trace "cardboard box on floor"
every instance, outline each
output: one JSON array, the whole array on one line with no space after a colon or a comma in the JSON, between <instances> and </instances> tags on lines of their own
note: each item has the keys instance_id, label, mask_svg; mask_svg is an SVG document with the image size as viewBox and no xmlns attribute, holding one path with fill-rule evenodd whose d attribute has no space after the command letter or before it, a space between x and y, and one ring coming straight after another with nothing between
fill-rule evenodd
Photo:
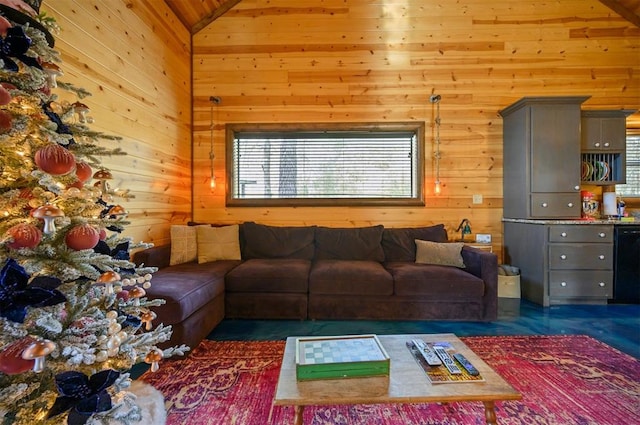
<instances>
[{"instance_id":1,"label":"cardboard box on floor","mask_svg":"<svg viewBox=\"0 0 640 425\"><path fill-rule=\"evenodd\" d=\"M512 276L498 275L498 297L507 298L520 298L521 294L520 283L520 275Z\"/></svg>"}]
</instances>

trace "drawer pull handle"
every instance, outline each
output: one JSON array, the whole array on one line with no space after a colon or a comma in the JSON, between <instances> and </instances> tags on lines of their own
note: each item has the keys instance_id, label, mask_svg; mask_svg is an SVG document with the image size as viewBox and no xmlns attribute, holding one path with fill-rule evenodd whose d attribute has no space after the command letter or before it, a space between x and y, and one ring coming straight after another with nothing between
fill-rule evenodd
<instances>
[{"instance_id":1,"label":"drawer pull handle","mask_svg":"<svg viewBox=\"0 0 640 425\"><path fill-rule=\"evenodd\" d=\"M600 147L600 143L598 142L597 142L593 145L596 147Z\"/></svg>"},{"instance_id":2,"label":"drawer pull handle","mask_svg":"<svg viewBox=\"0 0 640 425\"><path fill-rule=\"evenodd\" d=\"M609 147L610 145L610 143L609 142L605 142L604 145L604 147Z\"/></svg>"},{"instance_id":3,"label":"drawer pull handle","mask_svg":"<svg viewBox=\"0 0 640 425\"><path fill-rule=\"evenodd\" d=\"M561 235L561 237L565 238L566 236L567 238L567 233L566 232L562 232Z\"/></svg>"},{"instance_id":4,"label":"drawer pull handle","mask_svg":"<svg viewBox=\"0 0 640 425\"><path fill-rule=\"evenodd\" d=\"M570 202L570 203L567 204L568 207L571 208L575 205L574 204Z\"/></svg>"},{"instance_id":5,"label":"drawer pull handle","mask_svg":"<svg viewBox=\"0 0 640 425\"><path fill-rule=\"evenodd\" d=\"M603 282L599 282L599 284L597 284L601 287L604 287L605 285L605 283Z\"/></svg>"},{"instance_id":6,"label":"drawer pull handle","mask_svg":"<svg viewBox=\"0 0 640 425\"><path fill-rule=\"evenodd\" d=\"M605 236L607 235L603 232L602 232L597 235L601 238L607 237Z\"/></svg>"},{"instance_id":7,"label":"drawer pull handle","mask_svg":"<svg viewBox=\"0 0 640 425\"><path fill-rule=\"evenodd\" d=\"M560 259L564 260L568 257L564 254L562 254L561 256L560 254Z\"/></svg>"},{"instance_id":8,"label":"drawer pull handle","mask_svg":"<svg viewBox=\"0 0 640 425\"><path fill-rule=\"evenodd\" d=\"M599 255L599 257L597 257L601 260L604 260L605 259L605 255Z\"/></svg>"},{"instance_id":9,"label":"drawer pull handle","mask_svg":"<svg viewBox=\"0 0 640 425\"><path fill-rule=\"evenodd\" d=\"M544 208L548 207L548 203L544 202L540 205Z\"/></svg>"},{"instance_id":10,"label":"drawer pull handle","mask_svg":"<svg viewBox=\"0 0 640 425\"><path fill-rule=\"evenodd\" d=\"M579 189L580 191L580 186L574 186L574 190L578 191Z\"/></svg>"},{"instance_id":11,"label":"drawer pull handle","mask_svg":"<svg viewBox=\"0 0 640 425\"><path fill-rule=\"evenodd\" d=\"M562 287L566 287L567 286L567 282L563 281L562 280L561 285Z\"/></svg>"}]
</instances>

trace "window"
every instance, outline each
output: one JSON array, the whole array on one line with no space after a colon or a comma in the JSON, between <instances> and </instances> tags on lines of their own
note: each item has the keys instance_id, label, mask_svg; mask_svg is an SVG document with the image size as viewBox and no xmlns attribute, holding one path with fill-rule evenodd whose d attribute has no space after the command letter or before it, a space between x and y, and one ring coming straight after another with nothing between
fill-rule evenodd
<instances>
[{"instance_id":1,"label":"window","mask_svg":"<svg viewBox=\"0 0 640 425\"><path fill-rule=\"evenodd\" d=\"M628 135L626 143L626 184L616 186L616 191L618 195L625 196L640 197L640 135Z\"/></svg>"},{"instance_id":2,"label":"window","mask_svg":"<svg viewBox=\"0 0 640 425\"><path fill-rule=\"evenodd\" d=\"M235 206L290 205L423 205L423 161L424 123L390 123L386 124L231 124L227 125L227 157L228 183L227 204Z\"/></svg>"}]
</instances>

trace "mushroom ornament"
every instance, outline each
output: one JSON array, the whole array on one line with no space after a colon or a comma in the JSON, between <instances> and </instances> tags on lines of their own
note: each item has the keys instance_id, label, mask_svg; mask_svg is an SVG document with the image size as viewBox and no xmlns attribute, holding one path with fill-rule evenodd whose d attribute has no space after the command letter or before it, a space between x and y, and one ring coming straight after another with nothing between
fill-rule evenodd
<instances>
[{"instance_id":1,"label":"mushroom ornament","mask_svg":"<svg viewBox=\"0 0 640 425\"><path fill-rule=\"evenodd\" d=\"M163 356L163 352L156 348L150 351L145 357L145 362L151 364L151 369L150 367L151 372L156 372L159 368L159 362L162 360Z\"/></svg>"},{"instance_id":2,"label":"mushroom ornament","mask_svg":"<svg viewBox=\"0 0 640 425\"><path fill-rule=\"evenodd\" d=\"M45 62L41 64L44 72L45 72L47 77L47 81L49 88L57 88L57 77L63 75L63 73L59 66L53 63L49 62Z\"/></svg>"},{"instance_id":3,"label":"mushroom ornament","mask_svg":"<svg viewBox=\"0 0 640 425\"><path fill-rule=\"evenodd\" d=\"M108 271L103 273L102 273L96 282L98 284L105 284L106 294L114 294L113 284L120 281L121 278L119 274L113 271Z\"/></svg>"},{"instance_id":4,"label":"mushroom ornament","mask_svg":"<svg viewBox=\"0 0 640 425\"><path fill-rule=\"evenodd\" d=\"M144 297L146 295L146 291L142 288L137 286L129 290L128 294L129 298L133 298L135 302L133 302L136 307L140 305L140 298Z\"/></svg>"},{"instance_id":5,"label":"mushroom ornament","mask_svg":"<svg viewBox=\"0 0 640 425\"><path fill-rule=\"evenodd\" d=\"M96 171L93 176L94 179L99 180L100 186L101 189L103 193L106 193L108 189L107 184L107 180L109 180L113 178L111 173L107 170L103 169Z\"/></svg>"},{"instance_id":6,"label":"mushroom ornament","mask_svg":"<svg viewBox=\"0 0 640 425\"><path fill-rule=\"evenodd\" d=\"M51 204L46 204L37 208L32 211L32 216L40 219L44 220L44 233L49 235L56 233L55 220L56 218L64 216L64 212L59 208Z\"/></svg>"},{"instance_id":7,"label":"mushroom ornament","mask_svg":"<svg viewBox=\"0 0 640 425\"><path fill-rule=\"evenodd\" d=\"M145 330L150 331L152 328L152 321L157 317L156 313L150 310L143 312L140 317L141 321L145 324Z\"/></svg>"},{"instance_id":8,"label":"mushroom ornament","mask_svg":"<svg viewBox=\"0 0 640 425\"><path fill-rule=\"evenodd\" d=\"M90 121L90 118L86 115L88 114L90 110L88 106L80 102L74 102L72 105L74 112L78 115L78 119L80 123L86 123Z\"/></svg>"},{"instance_id":9,"label":"mushroom ornament","mask_svg":"<svg viewBox=\"0 0 640 425\"><path fill-rule=\"evenodd\" d=\"M45 357L52 352L53 352L56 346L52 341L44 339L38 340L24 350L21 357L25 360L34 360L33 371L37 373L44 371Z\"/></svg>"}]
</instances>

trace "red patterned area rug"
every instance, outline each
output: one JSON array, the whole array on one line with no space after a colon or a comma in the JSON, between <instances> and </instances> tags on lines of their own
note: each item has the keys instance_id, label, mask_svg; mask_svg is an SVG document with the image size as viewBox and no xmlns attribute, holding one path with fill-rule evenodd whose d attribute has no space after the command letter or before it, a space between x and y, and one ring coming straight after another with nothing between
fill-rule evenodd
<instances>
[{"instance_id":1,"label":"red patterned area rug","mask_svg":"<svg viewBox=\"0 0 640 425\"><path fill-rule=\"evenodd\" d=\"M500 424L555 424L560 425L581 424L614 425L640 423L640 361L587 336L535 336L501 337L462 337L463 341L524 396L521 401L496 402L496 415ZM255 342L227 342L203 341L186 359L164 361L159 371L154 373L147 372L140 378L154 386L164 394L168 413L167 424L201 425L269 425L292 424L294 413L292 407L272 405L284 347L284 341ZM481 402L422 404L331 406L307 407L304 412L304 425L371 425L484 424L484 409Z\"/></svg>"}]
</instances>

